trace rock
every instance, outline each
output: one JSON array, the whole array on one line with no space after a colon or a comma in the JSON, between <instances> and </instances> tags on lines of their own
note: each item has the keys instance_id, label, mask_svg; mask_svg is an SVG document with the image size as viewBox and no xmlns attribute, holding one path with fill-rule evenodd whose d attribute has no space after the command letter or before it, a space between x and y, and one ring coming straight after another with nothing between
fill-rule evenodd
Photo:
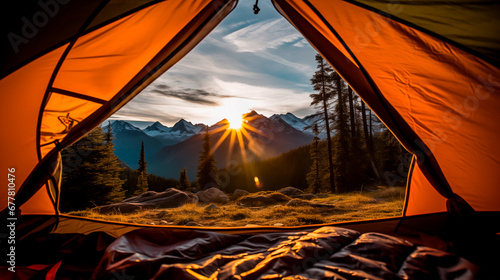
<instances>
[{"instance_id":1,"label":"rock","mask_svg":"<svg viewBox=\"0 0 500 280\"><path fill-rule=\"evenodd\" d=\"M214 209L218 209L219 207L216 205L212 203L213 204L208 205L205 209L210 210Z\"/></svg>"},{"instance_id":2,"label":"rock","mask_svg":"<svg viewBox=\"0 0 500 280\"><path fill-rule=\"evenodd\" d=\"M277 191L278 192L288 196L298 195L303 193L301 190L294 187L285 187L287 188L283 188Z\"/></svg>"},{"instance_id":3,"label":"rock","mask_svg":"<svg viewBox=\"0 0 500 280\"><path fill-rule=\"evenodd\" d=\"M249 224L245 225L245 227L260 227L260 225L252 224Z\"/></svg>"},{"instance_id":4,"label":"rock","mask_svg":"<svg viewBox=\"0 0 500 280\"><path fill-rule=\"evenodd\" d=\"M245 190L239 189L235 189L235 190L232 195L233 199L237 199L241 197L249 194L249 192Z\"/></svg>"},{"instance_id":5,"label":"rock","mask_svg":"<svg viewBox=\"0 0 500 280\"><path fill-rule=\"evenodd\" d=\"M237 202L241 205L246 207L250 207L267 206L280 203L288 202L291 198L287 196L277 192L273 192L271 193L267 192L264 192L260 193L256 194L258 195L245 196L238 199Z\"/></svg>"},{"instance_id":6,"label":"rock","mask_svg":"<svg viewBox=\"0 0 500 280\"><path fill-rule=\"evenodd\" d=\"M153 222L151 222L150 225L155 225L155 223Z\"/></svg>"},{"instance_id":7,"label":"rock","mask_svg":"<svg viewBox=\"0 0 500 280\"><path fill-rule=\"evenodd\" d=\"M99 213L129 213L137 210L141 210L163 208L176 208L188 203L198 203L198 197L194 195L190 195L177 189L170 188L165 191L159 193L151 191L146 192L138 196L127 199L123 202L114 204L101 206L96 208Z\"/></svg>"},{"instance_id":8,"label":"rock","mask_svg":"<svg viewBox=\"0 0 500 280\"><path fill-rule=\"evenodd\" d=\"M207 203L227 203L229 200L228 196L222 191L214 187L211 188L203 191L201 191L197 192L196 195L199 199L200 202Z\"/></svg>"},{"instance_id":9,"label":"rock","mask_svg":"<svg viewBox=\"0 0 500 280\"><path fill-rule=\"evenodd\" d=\"M170 223L166 222L168 221L162 220L160 222L161 225L167 225Z\"/></svg>"},{"instance_id":10,"label":"rock","mask_svg":"<svg viewBox=\"0 0 500 280\"><path fill-rule=\"evenodd\" d=\"M281 223L276 223L272 226L276 226L278 227L285 226Z\"/></svg>"},{"instance_id":11,"label":"rock","mask_svg":"<svg viewBox=\"0 0 500 280\"><path fill-rule=\"evenodd\" d=\"M317 198L317 196L313 194L309 193L304 193L306 194L302 194L291 196L294 198L298 198L302 199L309 200L316 198Z\"/></svg>"},{"instance_id":12,"label":"rock","mask_svg":"<svg viewBox=\"0 0 500 280\"><path fill-rule=\"evenodd\" d=\"M193 222L188 222L188 223L184 225L186 226L201 226L203 225Z\"/></svg>"},{"instance_id":13,"label":"rock","mask_svg":"<svg viewBox=\"0 0 500 280\"><path fill-rule=\"evenodd\" d=\"M129 213L133 212L137 210L143 210L156 208L152 205L137 203L115 203L117 204L113 204L101 206L94 208L95 209L100 213L104 214L115 213L119 214L120 213Z\"/></svg>"},{"instance_id":14,"label":"rock","mask_svg":"<svg viewBox=\"0 0 500 280\"><path fill-rule=\"evenodd\" d=\"M146 200L150 197L157 195L158 193L154 191L147 191L137 196L128 198L122 201L125 202L141 202Z\"/></svg>"},{"instance_id":15,"label":"rock","mask_svg":"<svg viewBox=\"0 0 500 280\"><path fill-rule=\"evenodd\" d=\"M320 207L330 208L334 208L335 206L331 204L321 203L312 202L300 199L292 199L285 205L288 206L294 207L301 206Z\"/></svg>"}]
</instances>

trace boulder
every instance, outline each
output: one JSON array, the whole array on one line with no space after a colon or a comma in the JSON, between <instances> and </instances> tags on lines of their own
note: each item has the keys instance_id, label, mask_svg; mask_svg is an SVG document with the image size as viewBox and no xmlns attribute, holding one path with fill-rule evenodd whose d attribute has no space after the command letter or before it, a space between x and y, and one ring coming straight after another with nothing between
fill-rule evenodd
<instances>
[{"instance_id":1,"label":"boulder","mask_svg":"<svg viewBox=\"0 0 500 280\"><path fill-rule=\"evenodd\" d=\"M162 192L159 193L151 191L146 192L138 196L127 199L120 203L101 206L96 208L99 213L111 213L115 212L120 213L129 213L137 210L141 210L163 208L176 208L188 203L198 203L198 197L194 195L190 195L177 189L170 188Z\"/></svg>"},{"instance_id":2,"label":"boulder","mask_svg":"<svg viewBox=\"0 0 500 280\"><path fill-rule=\"evenodd\" d=\"M123 202L141 202L148 199L148 197L151 197L157 195L158 193L154 191L147 191L137 196L131 197L123 200Z\"/></svg>"},{"instance_id":3,"label":"boulder","mask_svg":"<svg viewBox=\"0 0 500 280\"><path fill-rule=\"evenodd\" d=\"M150 205L139 203L132 203L126 202L124 203L119 203L101 206L95 208L98 212L103 214L118 213L129 213L133 212L137 210L144 210L156 208L152 205Z\"/></svg>"},{"instance_id":4,"label":"boulder","mask_svg":"<svg viewBox=\"0 0 500 280\"><path fill-rule=\"evenodd\" d=\"M286 187L276 191L278 192L288 196L299 195L299 194L303 194L303 191L294 187Z\"/></svg>"},{"instance_id":5,"label":"boulder","mask_svg":"<svg viewBox=\"0 0 500 280\"><path fill-rule=\"evenodd\" d=\"M235 191L234 191L232 196L234 200L235 199L240 198L240 197L248 195L249 193L248 191L240 189L235 189Z\"/></svg>"},{"instance_id":6,"label":"boulder","mask_svg":"<svg viewBox=\"0 0 500 280\"><path fill-rule=\"evenodd\" d=\"M214 187L213 187L206 190L197 192L195 195L198 197L200 202L207 203L227 203L229 200L228 196L222 191L221 190Z\"/></svg>"},{"instance_id":7,"label":"boulder","mask_svg":"<svg viewBox=\"0 0 500 280\"><path fill-rule=\"evenodd\" d=\"M272 226L281 227L285 225L281 223L276 223Z\"/></svg>"},{"instance_id":8,"label":"boulder","mask_svg":"<svg viewBox=\"0 0 500 280\"><path fill-rule=\"evenodd\" d=\"M220 208L218 206L214 204L211 204L209 205L204 209L210 210L217 209Z\"/></svg>"}]
</instances>

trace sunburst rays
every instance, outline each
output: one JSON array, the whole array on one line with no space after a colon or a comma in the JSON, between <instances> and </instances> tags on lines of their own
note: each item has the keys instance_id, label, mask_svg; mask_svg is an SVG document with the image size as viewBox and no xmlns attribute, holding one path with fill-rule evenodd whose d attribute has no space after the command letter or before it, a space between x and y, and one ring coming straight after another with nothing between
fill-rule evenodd
<instances>
[{"instance_id":1,"label":"sunburst rays","mask_svg":"<svg viewBox=\"0 0 500 280\"><path fill-rule=\"evenodd\" d=\"M225 120L220 126L210 130L210 134L214 135L223 132L220 137L213 146L211 150L212 154L216 152L220 147L225 140L229 137L228 158L228 162L230 159L232 154L235 147L235 143L237 142L241 153L242 162L246 163L248 159L246 144L244 143L249 143L255 145L256 141L249 132L252 132L261 136L266 137L267 135L258 129L254 127L249 123L260 116L249 116L246 114L241 119L233 120L239 123L231 125L231 121Z\"/></svg>"}]
</instances>

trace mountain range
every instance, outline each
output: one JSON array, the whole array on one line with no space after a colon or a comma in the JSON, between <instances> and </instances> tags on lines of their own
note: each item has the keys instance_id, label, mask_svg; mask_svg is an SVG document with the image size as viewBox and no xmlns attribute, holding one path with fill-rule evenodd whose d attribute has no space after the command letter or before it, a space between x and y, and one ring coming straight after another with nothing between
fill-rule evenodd
<instances>
[{"instance_id":1,"label":"mountain range","mask_svg":"<svg viewBox=\"0 0 500 280\"><path fill-rule=\"evenodd\" d=\"M115 137L115 154L131 168L137 169L141 142L144 141L146 159L148 163L148 171L167 178L177 178L181 169L186 167L190 180L195 180L199 154L201 150L203 139L203 132L207 125L203 124L194 124L188 121L181 119L171 127L165 126L159 122L155 122L143 129L137 127L126 121L120 120L111 121L111 127ZM291 113L273 115L269 118L253 111L244 115L246 130L241 135L241 145L235 133L234 137L222 127L227 127L228 122L224 119L208 127L212 146L218 146L214 153L219 168L225 168L228 164L241 163L245 154L247 160L260 160L270 158L300 146L309 144L313 138L312 132L304 129L313 121L306 117L302 119L297 117ZM228 134L225 139L220 140L224 134ZM231 146L231 138L235 138L233 143Z\"/></svg>"}]
</instances>

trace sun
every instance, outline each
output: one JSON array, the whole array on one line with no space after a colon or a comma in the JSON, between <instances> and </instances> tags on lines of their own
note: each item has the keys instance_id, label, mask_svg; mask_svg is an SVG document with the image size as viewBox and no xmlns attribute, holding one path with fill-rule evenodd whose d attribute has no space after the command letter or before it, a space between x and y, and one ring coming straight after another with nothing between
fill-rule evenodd
<instances>
[{"instance_id":1,"label":"sun","mask_svg":"<svg viewBox=\"0 0 500 280\"><path fill-rule=\"evenodd\" d=\"M230 130L231 129L237 130L241 129L242 125L244 120L243 121L242 115L236 115L238 114L232 116L228 116L226 119L228 120Z\"/></svg>"}]
</instances>

